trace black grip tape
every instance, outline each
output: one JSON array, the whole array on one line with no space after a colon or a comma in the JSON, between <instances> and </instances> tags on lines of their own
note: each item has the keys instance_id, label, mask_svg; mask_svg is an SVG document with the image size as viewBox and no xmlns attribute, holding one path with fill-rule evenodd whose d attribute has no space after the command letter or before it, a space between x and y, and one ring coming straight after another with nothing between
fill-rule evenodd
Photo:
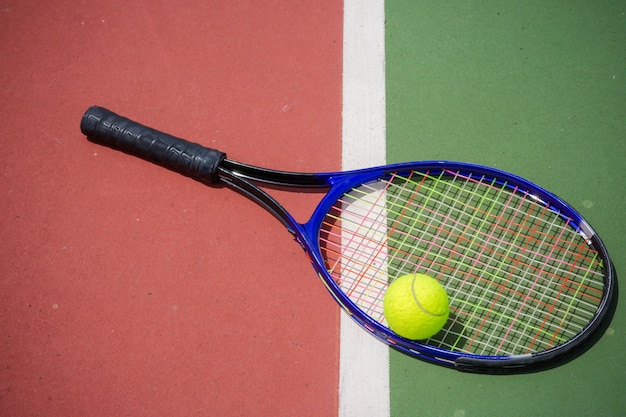
<instances>
[{"instance_id":1,"label":"black grip tape","mask_svg":"<svg viewBox=\"0 0 626 417\"><path fill-rule=\"evenodd\" d=\"M219 181L217 171L220 164L226 157L224 153L170 135L142 125L112 112L102 107L93 106L86 111L81 120L81 131L93 142L111 147L160 165L172 170L194 178L205 183L215 183Z\"/></svg>"}]
</instances>

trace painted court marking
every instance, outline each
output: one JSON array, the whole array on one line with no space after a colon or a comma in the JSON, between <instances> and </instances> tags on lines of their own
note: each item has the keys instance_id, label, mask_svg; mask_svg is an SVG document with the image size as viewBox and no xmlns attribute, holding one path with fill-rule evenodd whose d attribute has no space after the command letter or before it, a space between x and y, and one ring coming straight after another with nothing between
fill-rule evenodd
<instances>
[{"instance_id":1,"label":"painted court marking","mask_svg":"<svg viewBox=\"0 0 626 417\"><path fill-rule=\"evenodd\" d=\"M384 1L372 0L344 0L343 64L343 96L342 169L346 170L386 164L385 109ZM340 346L339 417L364 416L386 417L390 415L389 389L389 347L375 339L352 321L347 314L341 313L340 318Z\"/></svg>"}]
</instances>

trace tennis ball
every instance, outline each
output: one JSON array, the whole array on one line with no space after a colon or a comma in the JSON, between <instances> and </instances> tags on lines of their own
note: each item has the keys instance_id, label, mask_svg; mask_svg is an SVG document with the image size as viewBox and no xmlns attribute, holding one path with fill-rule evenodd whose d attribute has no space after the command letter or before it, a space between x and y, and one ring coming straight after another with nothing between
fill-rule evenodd
<instances>
[{"instance_id":1,"label":"tennis ball","mask_svg":"<svg viewBox=\"0 0 626 417\"><path fill-rule=\"evenodd\" d=\"M398 278L390 284L385 294L383 301L384 314L390 329L400 336L414 340L421 340L430 338L441 330L449 317L449 307L447 294L443 286L436 280L428 275L420 274L408 274Z\"/></svg>"}]
</instances>

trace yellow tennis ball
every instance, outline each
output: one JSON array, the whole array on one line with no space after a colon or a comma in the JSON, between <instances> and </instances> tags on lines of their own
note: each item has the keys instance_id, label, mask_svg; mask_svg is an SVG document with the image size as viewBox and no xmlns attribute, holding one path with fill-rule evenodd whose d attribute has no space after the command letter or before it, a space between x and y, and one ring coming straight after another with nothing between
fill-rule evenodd
<instances>
[{"instance_id":1,"label":"yellow tennis ball","mask_svg":"<svg viewBox=\"0 0 626 417\"><path fill-rule=\"evenodd\" d=\"M408 274L398 278L390 284L385 294L383 301L384 314L390 329L404 338L415 340L421 340L430 338L442 329L449 317L449 304L447 294L444 288L436 279L424 274Z\"/></svg>"}]
</instances>

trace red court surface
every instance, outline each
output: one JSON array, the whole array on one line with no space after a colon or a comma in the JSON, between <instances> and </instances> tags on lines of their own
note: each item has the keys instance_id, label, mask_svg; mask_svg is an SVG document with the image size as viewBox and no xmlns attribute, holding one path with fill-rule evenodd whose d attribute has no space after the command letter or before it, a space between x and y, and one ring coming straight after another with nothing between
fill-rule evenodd
<instances>
[{"instance_id":1,"label":"red court surface","mask_svg":"<svg viewBox=\"0 0 626 417\"><path fill-rule=\"evenodd\" d=\"M54 0L46 2L5 2L0 9L0 72L2 113L0 127L0 193L0 416L331 416L337 413L339 311L290 235L269 213L229 189L209 187L133 157L88 142L79 131L80 118L88 106L97 104L154 127L223 150L233 159L278 169L302 171L336 170L340 169L342 38L342 2L306 1L111 1L105 2ZM316 201L316 195L279 193L279 199L304 222Z\"/></svg>"}]
</instances>

